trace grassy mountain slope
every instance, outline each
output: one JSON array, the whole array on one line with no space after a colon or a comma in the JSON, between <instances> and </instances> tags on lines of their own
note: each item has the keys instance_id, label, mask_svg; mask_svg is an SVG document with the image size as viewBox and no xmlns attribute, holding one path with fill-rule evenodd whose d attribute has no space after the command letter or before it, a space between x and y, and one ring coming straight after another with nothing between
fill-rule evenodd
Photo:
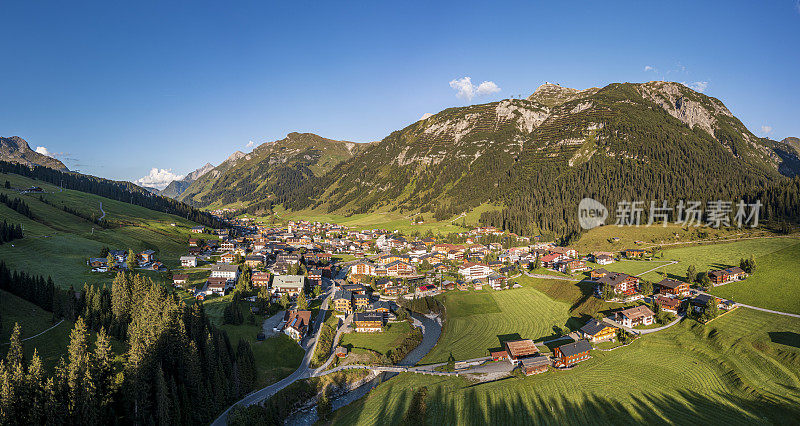
<instances>
[{"instance_id":1,"label":"grassy mountain slope","mask_svg":"<svg viewBox=\"0 0 800 426\"><path fill-rule=\"evenodd\" d=\"M330 140L310 133L290 133L286 138L273 142L264 143L248 154L242 154L226 161L201 177L187 188L178 199L189 203L205 207L215 207L233 204L240 206L246 206L260 202L283 202L289 194L294 194L306 184L325 174L336 165L358 153L363 145L351 142Z\"/></svg>"},{"instance_id":2,"label":"grassy mountain slope","mask_svg":"<svg viewBox=\"0 0 800 426\"><path fill-rule=\"evenodd\" d=\"M678 83L652 82L640 84L612 84L603 88L579 91L546 84L528 99L510 99L487 104L448 109L409 126L366 148L364 152L334 167L316 187L315 199L298 198L289 205L295 208L316 208L348 214L376 211L434 211L437 218L447 218L486 202L506 205L504 211L485 215L484 221L525 233L534 224L561 234L576 229L570 221L581 198L589 195L607 203L627 199L705 199L715 197L731 199L742 195L744 188L753 188L781 178L778 167L783 161L764 141L756 137L716 99L694 91Z\"/></svg>"},{"instance_id":3,"label":"grassy mountain slope","mask_svg":"<svg viewBox=\"0 0 800 426\"><path fill-rule=\"evenodd\" d=\"M23 139L16 136L10 137L0 137L0 160L12 162L27 165L38 165L48 167L62 171L68 171L67 167L60 161L56 159L39 153L30 149L28 143Z\"/></svg>"},{"instance_id":4,"label":"grassy mountain slope","mask_svg":"<svg viewBox=\"0 0 800 426\"><path fill-rule=\"evenodd\" d=\"M0 182L9 181L12 189L0 188L1 192L12 198L22 198L30 207L36 219L30 219L0 203L0 220L23 225L25 238L0 245L0 256L11 268L42 275L51 275L56 284L65 288L71 285L79 289L86 283L110 283L113 273L91 273L86 264L87 257L98 257L102 247L107 246L113 249L156 250L158 259L171 268L179 266L179 256L185 254L188 238L198 234L190 234L190 228L198 224L180 217L74 190L59 191L58 187L36 180L12 174L0 174ZM105 229L77 215L65 211L60 207L65 206L86 216L98 218L102 215L100 202L109 226ZM47 193L21 195L15 189L41 186ZM40 195L46 202L39 201ZM206 238L215 238L207 234Z\"/></svg>"}]
</instances>

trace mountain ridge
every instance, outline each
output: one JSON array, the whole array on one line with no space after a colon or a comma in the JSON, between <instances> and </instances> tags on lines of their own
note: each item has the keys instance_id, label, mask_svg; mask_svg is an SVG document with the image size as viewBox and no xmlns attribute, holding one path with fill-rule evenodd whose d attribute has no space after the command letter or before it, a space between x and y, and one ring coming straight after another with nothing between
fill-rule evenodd
<instances>
[{"instance_id":1,"label":"mountain ridge","mask_svg":"<svg viewBox=\"0 0 800 426\"><path fill-rule=\"evenodd\" d=\"M224 162L210 171L190 185L180 196L178 200L205 207L214 204L247 201L251 203L266 202L283 202L288 194L323 175L335 165L359 152L363 144L347 141L339 141L322 137L311 133L292 132L280 140L262 143L247 154L237 151ZM261 200L253 198L253 191L265 191Z\"/></svg>"},{"instance_id":2,"label":"mountain ridge","mask_svg":"<svg viewBox=\"0 0 800 426\"><path fill-rule=\"evenodd\" d=\"M393 211L429 214L441 221L486 203L495 206L480 217L482 222L525 233L544 230L561 235L578 232L575 222L568 213L583 196L593 196L610 205L623 197L643 197L648 199L734 197L800 172L800 160L771 141L754 136L721 101L674 82L655 81L643 83L613 83L601 88L573 89L551 84L541 85L528 99L508 99L482 104L448 108L393 132L379 142L359 146L359 151L317 173L303 172L302 166L284 174L259 175L242 171L267 166L262 160L275 165L275 158L258 153L271 151L278 141L258 146L252 156L218 178L216 197L205 194L191 201L201 207L232 205L241 208L263 203L265 208L279 202L292 209L311 209L347 215L380 211Z\"/></svg>"},{"instance_id":3,"label":"mountain ridge","mask_svg":"<svg viewBox=\"0 0 800 426\"><path fill-rule=\"evenodd\" d=\"M39 153L31 149L27 141L17 136L0 137L0 159L29 166L36 165L47 167L61 171L70 171L60 160Z\"/></svg>"}]
</instances>

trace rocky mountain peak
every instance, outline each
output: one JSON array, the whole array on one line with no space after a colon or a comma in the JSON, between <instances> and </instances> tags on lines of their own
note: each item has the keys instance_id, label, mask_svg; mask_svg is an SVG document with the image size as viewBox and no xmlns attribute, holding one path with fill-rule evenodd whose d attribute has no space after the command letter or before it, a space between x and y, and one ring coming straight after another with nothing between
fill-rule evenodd
<instances>
[{"instance_id":1,"label":"rocky mountain peak","mask_svg":"<svg viewBox=\"0 0 800 426\"><path fill-rule=\"evenodd\" d=\"M57 159L46 155L41 154L31 149L28 143L23 138L16 136L9 137L0 137L0 159L7 161L31 166L36 165L47 167L62 171L69 171L65 165Z\"/></svg>"},{"instance_id":2,"label":"rocky mountain peak","mask_svg":"<svg viewBox=\"0 0 800 426\"><path fill-rule=\"evenodd\" d=\"M582 90L564 87L556 83L547 83L540 85L532 95L526 99L537 102L548 107L554 107L578 98L592 94L599 90L598 88L593 88Z\"/></svg>"}]
</instances>

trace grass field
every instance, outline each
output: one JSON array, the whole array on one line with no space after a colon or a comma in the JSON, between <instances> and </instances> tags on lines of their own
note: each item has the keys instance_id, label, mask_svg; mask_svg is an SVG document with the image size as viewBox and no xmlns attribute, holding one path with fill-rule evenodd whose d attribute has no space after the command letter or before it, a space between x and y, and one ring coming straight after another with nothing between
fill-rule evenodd
<instances>
[{"instance_id":1,"label":"grass field","mask_svg":"<svg viewBox=\"0 0 800 426\"><path fill-rule=\"evenodd\" d=\"M345 347L357 353L359 348L377 352L385 356L388 351L395 348L404 338L410 334L411 326L408 322L388 323L383 332L379 333L357 333L355 332L343 334L340 340L340 345Z\"/></svg>"},{"instance_id":2,"label":"grass field","mask_svg":"<svg viewBox=\"0 0 800 426\"><path fill-rule=\"evenodd\" d=\"M65 353L69 343L69 335L74 323L70 321L64 321L54 328L50 329L56 324L52 320L52 313L43 310L35 305L7 292L0 290L0 357L4 357L8 349L8 343L15 323L19 323L22 328L22 339L39 335L23 342L26 359L30 359L36 349L45 367L51 369L55 366L61 357ZM117 354L123 353L123 344L112 338L112 347ZM96 333L90 331L93 341Z\"/></svg>"},{"instance_id":3,"label":"grass field","mask_svg":"<svg viewBox=\"0 0 800 426\"><path fill-rule=\"evenodd\" d=\"M706 271L712 269L720 269L739 265L740 258L747 258L752 255L757 259L757 264L766 260L770 255L783 249L800 243L800 239L794 238L762 238L760 239L744 240L727 243L700 245L680 248L672 248L664 250L663 257L657 260L672 261L678 261L679 263L667 266L658 270L674 277L685 278L686 271L689 265L695 265L697 271ZM654 272L642 277L651 280L660 280L660 275ZM795 263L795 267L800 265L800 263Z\"/></svg>"},{"instance_id":4,"label":"grass field","mask_svg":"<svg viewBox=\"0 0 800 426\"><path fill-rule=\"evenodd\" d=\"M23 225L25 238L0 246L0 256L10 267L33 273L51 275L58 286L81 288L84 283L106 283L113 277L113 273L91 273L85 262L90 257L97 257L103 245L113 249L155 250L157 258L170 268L179 267L179 256L187 253L187 239L198 234L190 234L190 228L197 224L179 217L77 191L66 190L61 193L57 187L42 182L12 174L1 174L0 183L8 180L13 188L40 186L48 193L40 195L56 206L64 205L81 212L100 216L100 201L111 225L109 229L102 229L93 223L39 200L40 194L21 195L15 191L2 188L0 191L13 198L19 197L29 205L37 220L31 220L0 204L0 218ZM201 236L207 238L216 238L209 235Z\"/></svg>"},{"instance_id":5,"label":"grass field","mask_svg":"<svg viewBox=\"0 0 800 426\"><path fill-rule=\"evenodd\" d=\"M765 231L749 229L718 229L703 227L689 227L685 228L673 225L661 226L620 227L612 224L595 228L585 233L572 247L583 253L589 253L595 251L613 251L617 252L631 248L648 248L653 246L700 240L704 240L712 242L718 239L768 235ZM641 241L642 245L637 245L635 241ZM618 241L611 240L618 237ZM705 233L705 239L701 234Z\"/></svg>"},{"instance_id":6,"label":"grass field","mask_svg":"<svg viewBox=\"0 0 800 426\"><path fill-rule=\"evenodd\" d=\"M502 341L524 338L542 340L555 334L553 327L566 328L570 317L568 303L551 299L531 286L523 284L522 288L499 291L492 290L459 292L451 291L442 296L447 310L447 317L438 343L430 353L422 360L423 364L429 363L446 362L451 352L458 361L489 355L487 350L502 346Z\"/></svg>"},{"instance_id":7,"label":"grass field","mask_svg":"<svg viewBox=\"0 0 800 426\"><path fill-rule=\"evenodd\" d=\"M793 240L795 244L756 258L757 271L746 280L715 287L710 292L718 296L734 300L742 303L791 313L800 314L800 279L797 274L800 269L800 241Z\"/></svg>"},{"instance_id":8,"label":"grass field","mask_svg":"<svg viewBox=\"0 0 800 426\"><path fill-rule=\"evenodd\" d=\"M370 229L377 228L391 230L397 230L404 233L412 233L416 231L424 233L430 230L434 233L446 234L454 232L460 232L468 230L460 226L462 220L458 219L453 222L449 220L436 221L431 217L425 216L425 224L411 224L410 218L415 215L392 212L381 212L361 214L346 216L330 213L324 213L311 210L287 211L278 206L275 210L278 221L284 223L290 220L303 220L335 223L360 229ZM475 225L465 217L466 223Z\"/></svg>"},{"instance_id":9,"label":"grass field","mask_svg":"<svg viewBox=\"0 0 800 426\"><path fill-rule=\"evenodd\" d=\"M232 345L235 348L240 338L248 341L252 348L258 373L258 388L262 388L278 381L290 374L298 368L302 360L304 352L294 340L282 333L278 334L260 342L255 337L261 328L260 325L245 325L224 325L220 327L227 332Z\"/></svg>"},{"instance_id":10,"label":"grass field","mask_svg":"<svg viewBox=\"0 0 800 426\"><path fill-rule=\"evenodd\" d=\"M381 385L364 398L334 413L332 424L400 424L414 392L426 385L427 391L425 423L432 425L447 424L469 425L488 424L663 424L779 424L796 423L800 414L800 320L744 309L739 309L707 325L685 321L665 331L642 337L629 346L610 352L593 351L591 359L566 372L553 371L524 378L511 378L477 385L463 378L441 378L404 374Z\"/></svg>"}]
</instances>

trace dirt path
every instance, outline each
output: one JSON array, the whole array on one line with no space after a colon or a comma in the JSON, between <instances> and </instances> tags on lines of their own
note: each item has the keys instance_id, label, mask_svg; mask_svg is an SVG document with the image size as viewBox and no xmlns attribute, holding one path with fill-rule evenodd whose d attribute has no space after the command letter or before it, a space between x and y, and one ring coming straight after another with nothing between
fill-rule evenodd
<instances>
[{"instance_id":1,"label":"dirt path","mask_svg":"<svg viewBox=\"0 0 800 426\"><path fill-rule=\"evenodd\" d=\"M59 326L64 320L62 319L57 323L49 328L33 336L28 337L23 339L20 340L22 341L26 341L40 336ZM5 342L7 343L2 343L2 345L8 345L11 343L9 342Z\"/></svg>"}]
</instances>

